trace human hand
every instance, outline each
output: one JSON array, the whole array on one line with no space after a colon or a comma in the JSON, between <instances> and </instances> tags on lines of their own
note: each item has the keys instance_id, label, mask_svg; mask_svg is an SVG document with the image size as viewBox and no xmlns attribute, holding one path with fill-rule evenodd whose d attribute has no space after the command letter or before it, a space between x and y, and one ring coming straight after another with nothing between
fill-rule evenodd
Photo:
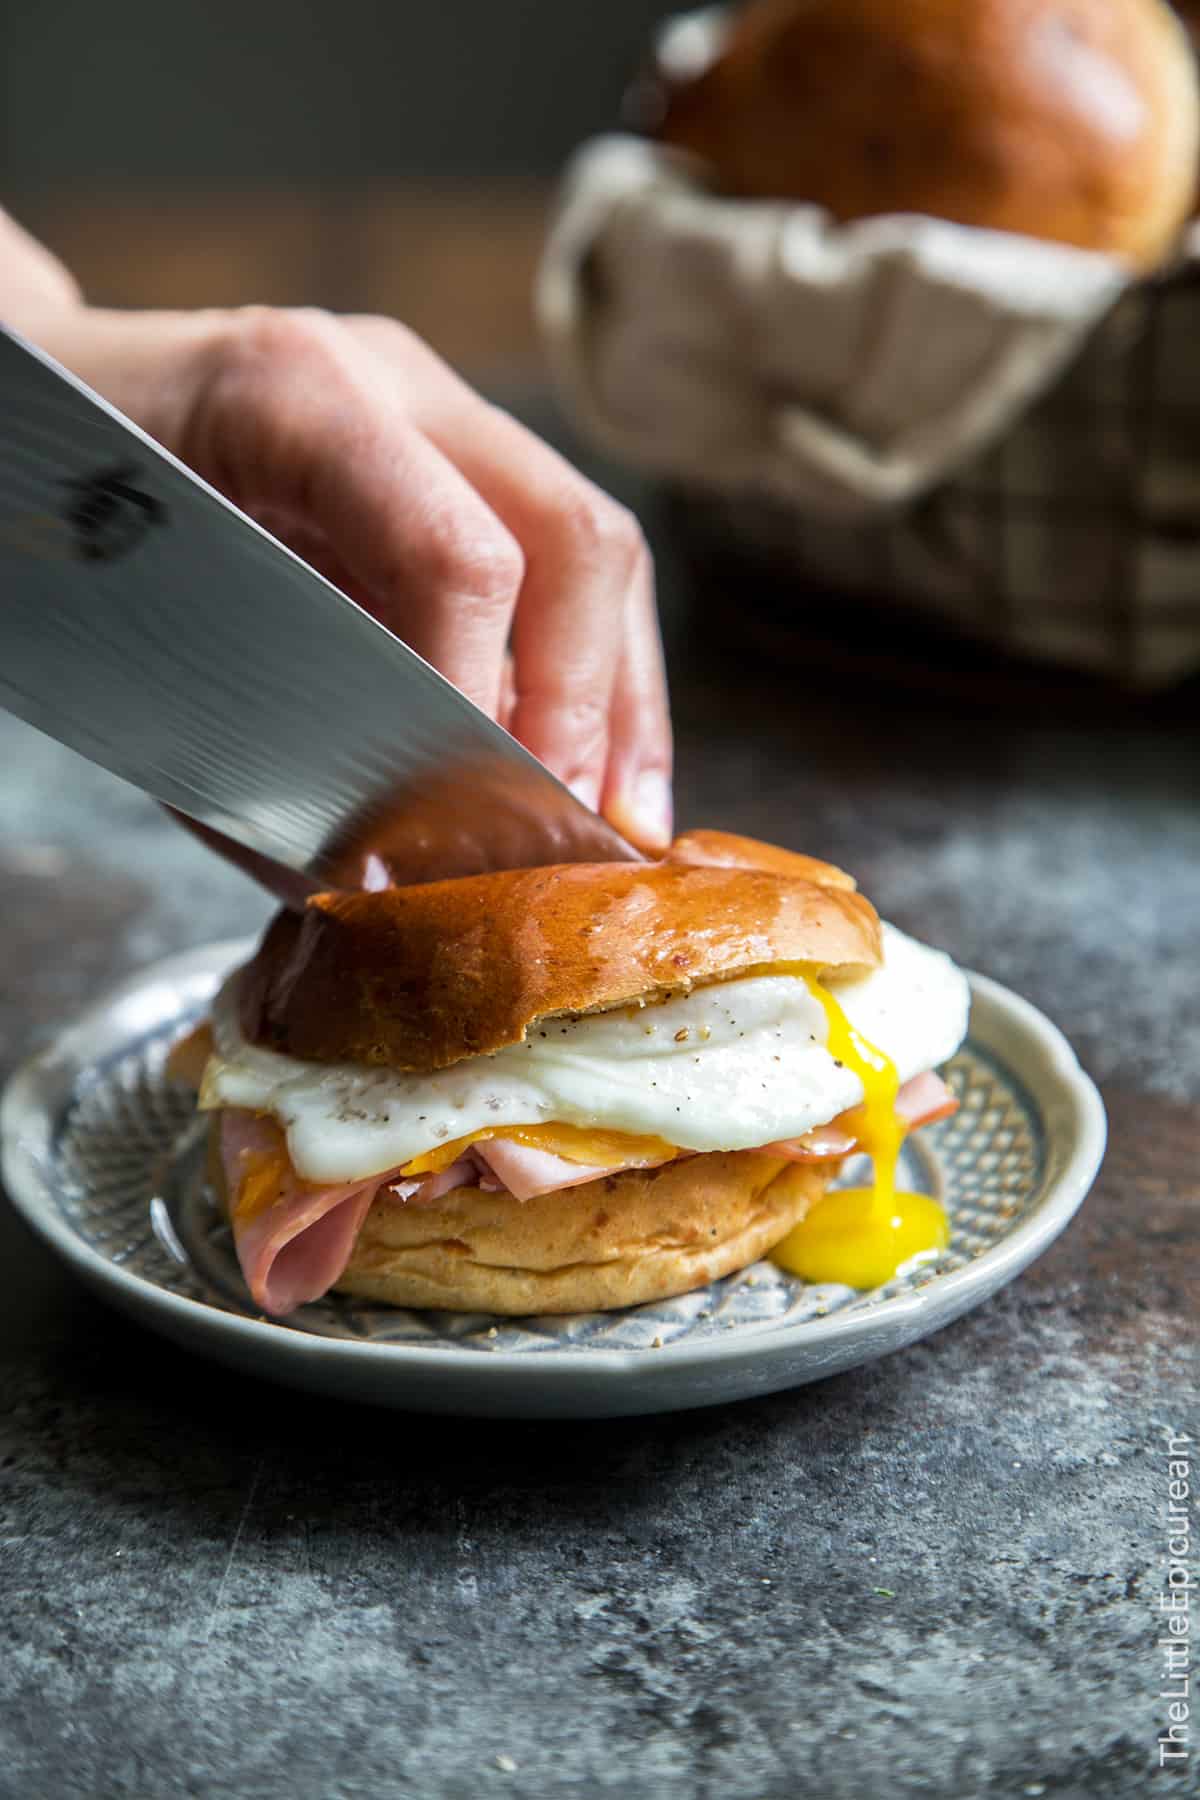
<instances>
[{"instance_id":1,"label":"human hand","mask_svg":"<svg viewBox=\"0 0 1200 1800\"><path fill-rule=\"evenodd\" d=\"M107 312L79 305L58 311L37 340L416 649L642 849L664 849L671 836L670 725L649 555L636 520L525 428L476 394L413 333L389 319L261 308L187 314Z\"/></svg>"}]
</instances>

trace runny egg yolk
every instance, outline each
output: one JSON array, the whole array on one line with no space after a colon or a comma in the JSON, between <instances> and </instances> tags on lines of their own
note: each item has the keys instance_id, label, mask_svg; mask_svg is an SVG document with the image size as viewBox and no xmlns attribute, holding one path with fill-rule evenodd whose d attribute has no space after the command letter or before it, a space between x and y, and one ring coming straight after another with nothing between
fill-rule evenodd
<instances>
[{"instance_id":1,"label":"runny egg yolk","mask_svg":"<svg viewBox=\"0 0 1200 1800\"><path fill-rule=\"evenodd\" d=\"M873 1161L873 1186L837 1190L820 1199L770 1254L778 1266L810 1282L835 1282L866 1290L888 1282L910 1259L946 1248L949 1236L945 1211L929 1196L895 1189L896 1164L906 1128L894 1108L899 1084L895 1065L850 1024L835 997L807 972L802 978L827 1015L829 1053L860 1076L865 1101L848 1116L847 1123Z\"/></svg>"}]
</instances>

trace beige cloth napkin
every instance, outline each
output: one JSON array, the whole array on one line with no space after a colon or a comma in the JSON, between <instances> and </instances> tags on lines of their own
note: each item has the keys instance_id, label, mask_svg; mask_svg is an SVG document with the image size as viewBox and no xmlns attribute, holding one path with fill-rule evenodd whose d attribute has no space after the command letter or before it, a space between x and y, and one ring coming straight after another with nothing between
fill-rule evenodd
<instances>
[{"instance_id":1,"label":"beige cloth napkin","mask_svg":"<svg viewBox=\"0 0 1200 1800\"><path fill-rule=\"evenodd\" d=\"M816 206L728 201L703 190L683 159L639 139L616 134L585 145L567 172L539 278L538 311L556 374L581 422L615 453L664 475L728 493L758 493L830 519L870 518L912 502L999 435L1049 384L1128 283L1119 265L1099 254L922 217L885 217L841 226Z\"/></svg>"}]
</instances>

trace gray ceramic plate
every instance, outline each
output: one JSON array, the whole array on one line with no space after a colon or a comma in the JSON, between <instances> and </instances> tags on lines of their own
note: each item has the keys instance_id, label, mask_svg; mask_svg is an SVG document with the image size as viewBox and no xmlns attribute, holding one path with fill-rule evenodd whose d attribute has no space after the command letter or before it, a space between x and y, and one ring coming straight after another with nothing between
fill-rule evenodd
<instances>
[{"instance_id":1,"label":"gray ceramic plate","mask_svg":"<svg viewBox=\"0 0 1200 1800\"><path fill-rule=\"evenodd\" d=\"M947 1253L873 1293L807 1285L763 1263L691 1295L618 1313L510 1320L398 1309L337 1297L302 1309L283 1324L257 1316L240 1279L228 1234L207 1193L193 1098L164 1077L169 1045L203 1012L222 975L253 947L241 942L214 945L159 963L115 990L12 1078L0 1109L3 1178L16 1207L49 1245L104 1297L151 1328L229 1365L317 1391L415 1410L506 1416L604 1416L696 1407L806 1383L898 1349L940 1328L1010 1281L1061 1232L1086 1195L1104 1154L1105 1118L1099 1095L1061 1034L1035 1009L992 981L974 976L971 1037L946 1073L962 1104L955 1117L920 1133L906 1149L905 1183L938 1194L951 1215L952 1237Z\"/></svg>"}]
</instances>

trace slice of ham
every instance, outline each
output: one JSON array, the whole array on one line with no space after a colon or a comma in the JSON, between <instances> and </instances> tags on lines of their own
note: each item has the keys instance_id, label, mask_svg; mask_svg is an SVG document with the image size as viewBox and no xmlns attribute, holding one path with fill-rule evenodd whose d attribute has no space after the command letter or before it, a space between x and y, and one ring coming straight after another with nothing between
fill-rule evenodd
<instances>
[{"instance_id":1,"label":"slice of ham","mask_svg":"<svg viewBox=\"0 0 1200 1800\"><path fill-rule=\"evenodd\" d=\"M516 1185L508 1189L520 1199L593 1179L607 1171L564 1161L510 1142L497 1141L495 1161L483 1156L483 1146L472 1146L449 1167L418 1179L399 1178L395 1169L364 1180L324 1186L304 1182L286 1163L277 1194L270 1205L250 1219L232 1218L234 1242L243 1274L255 1303L271 1316L282 1316L328 1292L344 1271L369 1207L382 1188L398 1202L426 1206L459 1187L476 1186L492 1192L505 1191L507 1174ZM228 1109L221 1116L220 1147L228 1191L236 1196L246 1175L248 1160L262 1156L277 1157L283 1148L281 1131L273 1122L247 1111Z\"/></svg>"},{"instance_id":2,"label":"slice of ham","mask_svg":"<svg viewBox=\"0 0 1200 1800\"><path fill-rule=\"evenodd\" d=\"M915 1077L900 1088L896 1101L896 1111L912 1130L952 1115L958 1108L958 1101L946 1084L936 1073L928 1072Z\"/></svg>"},{"instance_id":3,"label":"slice of ham","mask_svg":"<svg viewBox=\"0 0 1200 1800\"><path fill-rule=\"evenodd\" d=\"M270 1206L249 1220L233 1219L233 1235L239 1262L255 1303L267 1314L279 1317L326 1293L344 1270L371 1201L388 1174L326 1187L303 1182L287 1163L277 1197ZM281 1134L275 1123L244 1110L226 1110L221 1117L220 1149L229 1194L236 1195L244 1177L248 1158L279 1153Z\"/></svg>"},{"instance_id":4,"label":"slice of ham","mask_svg":"<svg viewBox=\"0 0 1200 1800\"><path fill-rule=\"evenodd\" d=\"M927 1071L901 1086L896 1099L896 1111L910 1131L955 1113L959 1102L938 1075ZM816 1128L799 1138L777 1141L763 1147L764 1151L797 1162L820 1161L843 1157L855 1148L858 1138L836 1122Z\"/></svg>"},{"instance_id":5,"label":"slice of ham","mask_svg":"<svg viewBox=\"0 0 1200 1800\"><path fill-rule=\"evenodd\" d=\"M282 1316L325 1294L344 1272L369 1207L381 1189L405 1204L428 1205L457 1187L478 1186L488 1191L503 1191L503 1183L472 1148L445 1169L416 1179L402 1179L395 1169L363 1180L323 1186L302 1181L288 1163L275 1200L254 1218L232 1221L235 1249L254 1302L271 1316ZM277 1156L283 1147L281 1130L272 1121L247 1111L229 1109L222 1113L220 1143L227 1188L235 1196L245 1176L247 1159L265 1155Z\"/></svg>"},{"instance_id":6,"label":"slice of ham","mask_svg":"<svg viewBox=\"0 0 1200 1800\"><path fill-rule=\"evenodd\" d=\"M798 1162L829 1160L847 1155L855 1146L857 1137L832 1124L809 1131L800 1138L777 1141L762 1147L764 1152Z\"/></svg>"},{"instance_id":7,"label":"slice of ham","mask_svg":"<svg viewBox=\"0 0 1200 1800\"><path fill-rule=\"evenodd\" d=\"M443 1170L423 1176L391 1182L387 1187L388 1193L398 1199L420 1205L427 1205L458 1187L480 1185L480 1170L469 1148L465 1154Z\"/></svg>"},{"instance_id":8,"label":"slice of ham","mask_svg":"<svg viewBox=\"0 0 1200 1800\"><path fill-rule=\"evenodd\" d=\"M508 1192L518 1200L528 1200L544 1194L585 1184L627 1166L623 1164L600 1166L585 1165L502 1137L477 1142L471 1149Z\"/></svg>"}]
</instances>

